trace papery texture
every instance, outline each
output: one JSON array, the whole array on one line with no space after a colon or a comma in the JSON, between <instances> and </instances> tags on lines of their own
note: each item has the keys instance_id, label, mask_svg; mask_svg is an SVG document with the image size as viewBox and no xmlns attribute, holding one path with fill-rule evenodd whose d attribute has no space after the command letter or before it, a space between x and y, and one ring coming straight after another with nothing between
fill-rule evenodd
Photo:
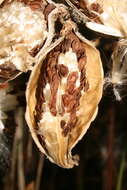
<instances>
[{"instance_id":1,"label":"papery texture","mask_svg":"<svg viewBox=\"0 0 127 190\"><path fill-rule=\"evenodd\" d=\"M85 23L87 27L97 32L105 34L116 37L125 37L126 35L126 30L127 26L126 22L127 14L127 0L125 0L121 1L121 3L117 0L106 0L108 1L102 0L82 0L76 1L70 0L66 0L71 7L70 1L75 7L75 9L79 10L79 16L80 14L82 18L84 13L85 16L87 16L83 18Z\"/></svg>"},{"instance_id":2,"label":"papery texture","mask_svg":"<svg viewBox=\"0 0 127 190\"><path fill-rule=\"evenodd\" d=\"M100 32L114 36L122 37L126 36L127 26L126 22L127 16L127 0L124 0L120 2L117 0L95 0L93 4L97 4L101 7L102 11L99 17L101 20L104 26L101 26L97 25L93 26L93 25L89 23L88 26L96 30L95 27ZM91 3L91 1L88 2ZM105 26L107 27L104 27Z\"/></svg>"},{"instance_id":3,"label":"papery texture","mask_svg":"<svg viewBox=\"0 0 127 190\"><path fill-rule=\"evenodd\" d=\"M27 122L33 138L38 147L40 151L44 153L51 161L64 168L72 168L73 166L78 164L78 156L71 156L71 150L83 136L86 132L90 124L94 119L97 113L98 108L98 104L100 100L102 95L103 77L103 72L99 53L86 39L82 38L80 34L75 32L71 29L64 37L63 41L58 44L54 49L50 50L45 57L33 70L28 83L26 94L27 103L26 118Z\"/></svg>"}]
</instances>

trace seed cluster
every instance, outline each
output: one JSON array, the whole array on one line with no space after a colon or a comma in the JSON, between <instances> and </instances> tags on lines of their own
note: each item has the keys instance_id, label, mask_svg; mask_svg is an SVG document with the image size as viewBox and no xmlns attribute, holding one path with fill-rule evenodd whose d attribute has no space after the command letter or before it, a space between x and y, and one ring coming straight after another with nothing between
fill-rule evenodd
<instances>
[{"instance_id":1,"label":"seed cluster","mask_svg":"<svg viewBox=\"0 0 127 190\"><path fill-rule=\"evenodd\" d=\"M66 137L67 135L75 125L77 120L76 111L77 111L80 104L80 98L82 94L82 90L87 91L89 87L86 77L85 70L85 65L87 61L85 53L85 49L84 45L76 36L73 32L70 32L66 37L64 41L50 52L47 56L42 66L40 76L38 82L38 86L36 92L36 97L38 101L35 109L36 109L35 119L37 123L38 122L43 119L44 105L43 107L44 102L45 104L46 98L44 95L44 90L46 86L47 82L50 86L50 96L48 104L50 112L51 112L52 116L56 117L59 115L64 116L65 112L69 114L69 120L66 121L62 119L61 122L61 126L63 135ZM60 54L64 54L69 51L70 48L72 48L72 51L76 54L77 58L77 67L78 71L72 71L74 72L69 71L69 70L68 66L63 63L58 65L58 61ZM59 97L58 93L60 90L63 77L64 79L65 77L66 81L65 87ZM57 98L60 99L61 104L57 107ZM75 86L77 81L79 77L80 82L79 86ZM80 77L79 75L80 72ZM59 107L58 109L56 108Z\"/></svg>"}]
</instances>

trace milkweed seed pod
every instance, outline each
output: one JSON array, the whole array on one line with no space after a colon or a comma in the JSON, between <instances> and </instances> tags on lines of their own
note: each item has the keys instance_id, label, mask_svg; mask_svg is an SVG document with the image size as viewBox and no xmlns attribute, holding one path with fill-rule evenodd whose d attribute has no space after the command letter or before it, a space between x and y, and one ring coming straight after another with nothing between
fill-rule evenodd
<instances>
[{"instance_id":1,"label":"milkweed seed pod","mask_svg":"<svg viewBox=\"0 0 127 190\"><path fill-rule=\"evenodd\" d=\"M57 16L57 12L59 5L56 7L54 2L50 0L36 0L32 1L20 0L11 1L5 0L0 9L0 78L2 83L6 81L11 80L17 76L22 72L26 72L32 68L33 64L36 64L37 60L36 56L40 50L45 48L51 44L54 33L54 22Z\"/></svg>"},{"instance_id":2,"label":"milkweed seed pod","mask_svg":"<svg viewBox=\"0 0 127 190\"><path fill-rule=\"evenodd\" d=\"M58 42L56 46L49 50L46 55L40 63L36 65L32 71L28 84L26 92L27 107L26 114L26 120L33 138L40 151L48 157L50 161L64 168L71 168L75 165L78 165L78 156L72 156L71 151L72 149L84 135L89 127L91 122L95 119L98 108L98 104L102 96L103 74L102 66L99 53L93 45L79 34L73 27L73 24L70 20L65 22L67 27L63 29L67 32L62 32L63 36Z\"/></svg>"}]
</instances>

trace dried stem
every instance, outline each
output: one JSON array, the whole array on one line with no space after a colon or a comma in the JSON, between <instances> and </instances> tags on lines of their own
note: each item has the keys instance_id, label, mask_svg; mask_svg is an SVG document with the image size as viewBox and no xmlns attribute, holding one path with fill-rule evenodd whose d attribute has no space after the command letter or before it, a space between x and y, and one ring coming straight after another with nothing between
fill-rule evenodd
<instances>
[{"instance_id":1,"label":"dried stem","mask_svg":"<svg viewBox=\"0 0 127 190\"><path fill-rule=\"evenodd\" d=\"M24 171L23 156L23 122L24 124L23 119L23 117L24 113L22 108L19 108L17 115L18 132L18 144L19 142L18 147L18 184L19 190L24 190L25 188L25 180Z\"/></svg>"},{"instance_id":2,"label":"dried stem","mask_svg":"<svg viewBox=\"0 0 127 190\"><path fill-rule=\"evenodd\" d=\"M123 152L120 166L118 177L117 181L116 190L121 190L122 188L122 182L124 170L125 170L126 162L125 156L126 154L127 153Z\"/></svg>"},{"instance_id":3,"label":"dried stem","mask_svg":"<svg viewBox=\"0 0 127 190\"><path fill-rule=\"evenodd\" d=\"M25 168L30 166L31 162L32 154L33 142L30 132L29 134L27 146L27 150L26 155L27 153L26 159Z\"/></svg>"},{"instance_id":4,"label":"dried stem","mask_svg":"<svg viewBox=\"0 0 127 190\"><path fill-rule=\"evenodd\" d=\"M10 190L15 190L15 186L16 182L15 181L17 172L18 174L18 180L17 185L18 183L19 190L24 190L25 188L25 182L23 161L23 114L24 116L23 108L20 108L17 111L16 115L15 113L15 120L17 125L14 140L12 154L11 172L10 175L10 184L5 187L5 189ZM18 170L17 168L18 166Z\"/></svg>"},{"instance_id":5,"label":"dried stem","mask_svg":"<svg viewBox=\"0 0 127 190\"><path fill-rule=\"evenodd\" d=\"M107 156L106 167L104 173L104 190L112 190L114 187L115 172L114 157L114 142L115 138L114 134L115 120L114 109L112 104L112 108L111 106L108 114L110 119L109 121L108 128L108 134L107 141L108 139L107 150Z\"/></svg>"},{"instance_id":6,"label":"dried stem","mask_svg":"<svg viewBox=\"0 0 127 190\"><path fill-rule=\"evenodd\" d=\"M41 154L40 157L37 170L37 174L35 184L35 190L39 190L40 186L41 178L44 164L44 154Z\"/></svg>"},{"instance_id":7,"label":"dried stem","mask_svg":"<svg viewBox=\"0 0 127 190\"><path fill-rule=\"evenodd\" d=\"M18 134L17 136L18 132L18 128L17 126L14 138L13 146L12 155L11 169L10 178L10 190L14 190L15 180L16 167L17 159L18 144L18 137L17 139ZM8 185L7 188L8 190Z\"/></svg>"}]
</instances>

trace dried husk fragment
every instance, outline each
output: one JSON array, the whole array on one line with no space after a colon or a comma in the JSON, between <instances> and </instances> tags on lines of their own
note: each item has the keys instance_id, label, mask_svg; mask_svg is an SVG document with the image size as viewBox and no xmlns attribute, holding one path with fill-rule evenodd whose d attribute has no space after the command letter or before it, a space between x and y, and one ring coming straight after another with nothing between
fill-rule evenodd
<instances>
[{"instance_id":1,"label":"dried husk fragment","mask_svg":"<svg viewBox=\"0 0 127 190\"><path fill-rule=\"evenodd\" d=\"M32 71L27 87L26 94L27 105L26 116L26 120L33 138L40 151L44 153L48 157L50 161L64 168L71 168L75 165L78 165L78 155L72 156L71 153L72 149L84 135L89 127L91 123L95 118L98 110L98 104L102 96L103 78L103 73L102 66L99 53L93 45L72 28L72 30L70 26L72 22L68 23L69 29L65 27L65 33L63 32L64 36L54 48L49 50L43 60L36 65Z\"/></svg>"},{"instance_id":2,"label":"dried husk fragment","mask_svg":"<svg viewBox=\"0 0 127 190\"><path fill-rule=\"evenodd\" d=\"M127 26L126 22L127 14L127 0L124 0L120 2L116 0L82 0L76 1L70 0L66 0L70 6L75 6L75 8L86 24L86 26L90 29L103 34L116 37L124 37L126 36ZM83 14L86 16L85 18L83 15Z\"/></svg>"},{"instance_id":3,"label":"dried husk fragment","mask_svg":"<svg viewBox=\"0 0 127 190\"><path fill-rule=\"evenodd\" d=\"M92 4L96 5L95 4L99 5L100 8L101 6L102 11L99 15L100 21L101 19L102 24L98 24L94 22L87 23L87 25L89 28L101 33L112 36L117 37L125 37L127 34L127 26L126 22L127 16L127 0L124 0L120 2L116 0L95 0L94 3L90 0L89 1L92 8Z\"/></svg>"},{"instance_id":4,"label":"dried husk fragment","mask_svg":"<svg viewBox=\"0 0 127 190\"><path fill-rule=\"evenodd\" d=\"M96 3L93 2L95 1L87 0L65 0L67 3L72 9L72 11L75 16L76 13L77 17L77 22L80 22L80 20L85 23L89 21L93 21L93 20L98 23L101 23L101 21L99 17L99 14L102 13L102 10L100 6ZM94 3L94 10L93 7L91 5L91 4L93 5Z\"/></svg>"}]
</instances>

